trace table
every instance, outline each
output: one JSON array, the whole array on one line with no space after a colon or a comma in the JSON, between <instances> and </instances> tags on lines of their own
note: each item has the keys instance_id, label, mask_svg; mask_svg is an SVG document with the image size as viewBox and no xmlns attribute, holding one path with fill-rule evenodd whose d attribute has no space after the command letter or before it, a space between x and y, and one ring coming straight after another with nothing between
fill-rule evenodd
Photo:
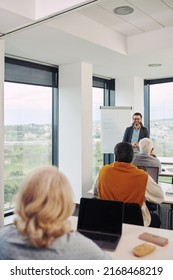
<instances>
[{"instance_id":1,"label":"table","mask_svg":"<svg viewBox=\"0 0 173 280\"><path fill-rule=\"evenodd\" d=\"M173 231L169 230L153 228L126 224L123 224L122 235L120 240L117 246L115 251L107 251L107 252L113 259L122 260L135 260L139 259L150 260L173 260ZM162 247L155 245L156 249L150 254L146 256L140 258L136 257L132 254L132 249L136 246L146 241L139 240L138 236L144 232L148 232L157 235L168 238L168 243L166 246ZM71 216L70 219L72 226L72 230L76 230L77 223L77 219L79 219L75 216Z\"/></svg>"},{"instance_id":2,"label":"table","mask_svg":"<svg viewBox=\"0 0 173 280\"><path fill-rule=\"evenodd\" d=\"M165 164L163 165L162 163L162 170L160 174L159 172L159 176L166 177L171 177L172 179L172 185L173 183L173 165L169 164L171 165Z\"/></svg>"},{"instance_id":3,"label":"table","mask_svg":"<svg viewBox=\"0 0 173 280\"><path fill-rule=\"evenodd\" d=\"M161 164L170 164L171 165L172 164L173 166L173 158L171 157L158 157L159 161L160 159Z\"/></svg>"},{"instance_id":4,"label":"table","mask_svg":"<svg viewBox=\"0 0 173 280\"><path fill-rule=\"evenodd\" d=\"M164 195L164 201L161 203L168 204L173 204L173 194L167 194L166 191L170 188L172 188L173 190L173 184L169 183L159 182L159 184L163 191Z\"/></svg>"},{"instance_id":5,"label":"table","mask_svg":"<svg viewBox=\"0 0 173 280\"><path fill-rule=\"evenodd\" d=\"M161 203L165 204L169 204L170 205L170 209L168 211L167 216L167 220L166 222L167 228L172 229L173 229L173 194L167 194L166 191L171 188L172 188L173 191L173 184L168 183L164 183L160 182L159 184L161 187L164 193L164 201Z\"/></svg>"},{"instance_id":6,"label":"table","mask_svg":"<svg viewBox=\"0 0 173 280\"><path fill-rule=\"evenodd\" d=\"M163 167L161 173L159 173L159 176L165 176L168 177L166 176L173 177L173 167L170 168L166 167L164 169Z\"/></svg>"},{"instance_id":7,"label":"table","mask_svg":"<svg viewBox=\"0 0 173 280\"><path fill-rule=\"evenodd\" d=\"M93 196L94 194L94 190L92 188L87 192L88 194Z\"/></svg>"},{"instance_id":8,"label":"table","mask_svg":"<svg viewBox=\"0 0 173 280\"><path fill-rule=\"evenodd\" d=\"M159 176L168 177L172 177L172 184L173 182L173 158L169 157L158 157L159 161L160 160L162 167L162 171L159 175Z\"/></svg>"}]
</instances>

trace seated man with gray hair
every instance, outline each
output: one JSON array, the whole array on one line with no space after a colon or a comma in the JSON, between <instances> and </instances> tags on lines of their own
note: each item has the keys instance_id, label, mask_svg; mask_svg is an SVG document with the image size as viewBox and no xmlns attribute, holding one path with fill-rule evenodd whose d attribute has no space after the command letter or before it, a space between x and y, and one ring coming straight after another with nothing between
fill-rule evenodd
<instances>
[{"instance_id":1,"label":"seated man with gray hair","mask_svg":"<svg viewBox=\"0 0 173 280\"><path fill-rule=\"evenodd\" d=\"M155 156L154 151L154 146L153 141L149 138L144 138L139 141L139 153L135 154L132 163L136 166L143 166L158 167L159 169L159 174L161 171L161 163L159 159Z\"/></svg>"}]
</instances>

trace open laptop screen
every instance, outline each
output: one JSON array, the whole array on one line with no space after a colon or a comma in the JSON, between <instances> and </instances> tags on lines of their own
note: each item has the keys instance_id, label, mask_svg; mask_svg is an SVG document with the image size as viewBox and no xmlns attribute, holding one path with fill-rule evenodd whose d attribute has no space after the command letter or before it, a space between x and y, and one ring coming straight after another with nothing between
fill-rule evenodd
<instances>
[{"instance_id":1,"label":"open laptop screen","mask_svg":"<svg viewBox=\"0 0 173 280\"><path fill-rule=\"evenodd\" d=\"M77 225L78 230L82 230L98 232L121 235L122 231L123 213L124 206L123 202L95 199L85 198L81 198L80 203L78 221L78 227Z\"/></svg>"},{"instance_id":2,"label":"open laptop screen","mask_svg":"<svg viewBox=\"0 0 173 280\"><path fill-rule=\"evenodd\" d=\"M158 175L159 172L157 171L159 171L157 167L147 167L146 171L153 179L157 184L158 182L159 173Z\"/></svg>"},{"instance_id":3,"label":"open laptop screen","mask_svg":"<svg viewBox=\"0 0 173 280\"><path fill-rule=\"evenodd\" d=\"M148 173L153 179L156 183L158 183L159 173L159 169L158 167L150 166L138 166L139 169L142 169Z\"/></svg>"}]
</instances>

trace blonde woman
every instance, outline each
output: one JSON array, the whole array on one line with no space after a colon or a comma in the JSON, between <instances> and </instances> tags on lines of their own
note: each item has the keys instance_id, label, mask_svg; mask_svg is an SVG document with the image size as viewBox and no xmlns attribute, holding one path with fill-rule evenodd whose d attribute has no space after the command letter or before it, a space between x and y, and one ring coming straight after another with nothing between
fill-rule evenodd
<instances>
[{"instance_id":1,"label":"blonde woman","mask_svg":"<svg viewBox=\"0 0 173 280\"><path fill-rule=\"evenodd\" d=\"M74 210L73 197L70 184L65 176L54 166L50 166L39 168L30 173L23 182L19 190L16 201L15 218L14 225L3 228L0 232L0 258L5 260L10 259L36 259L40 260L45 259L57 259L61 260L66 259L109 259L111 258L94 243L82 235L75 231L71 232L71 228L69 223L67 220L72 214Z\"/></svg>"}]
</instances>

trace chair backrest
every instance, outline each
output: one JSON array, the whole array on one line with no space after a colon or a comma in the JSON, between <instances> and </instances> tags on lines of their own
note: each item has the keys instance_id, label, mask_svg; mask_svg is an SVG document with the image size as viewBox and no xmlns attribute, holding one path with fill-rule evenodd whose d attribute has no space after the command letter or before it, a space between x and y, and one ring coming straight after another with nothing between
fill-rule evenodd
<instances>
[{"instance_id":1,"label":"chair backrest","mask_svg":"<svg viewBox=\"0 0 173 280\"><path fill-rule=\"evenodd\" d=\"M159 173L159 169L158 167L150 166L136 166L140 169L142 169L148 173L153 179L156 183L158 183Z\"/></svg>"},{"instance_id":2,"label":"chair backrest","mask_svg":"<svg viewBox=\"0 0 173 280\"><path fill-rule=\"evenodd\" d=\"M123 223L138 225L144 226L142 225L144 225L142 213L140 205L136 203L124 203L124 216Z\"/></svg>"},{"instance_id":3,"label":"chair backrest","mask_svg":"<svg viewBox=\"0 0 173 280\"><path fill-rule=\"evenodd\" d=\"M153 167L149 166L138 166L139 169L142 169L148 173L153 179L156 183L158 183L159 173L159 168L157 167L151 166ZM158 209L157 204L146 201L146 204L150 212L156 211Z\"/></svg>"}]
</instances>

